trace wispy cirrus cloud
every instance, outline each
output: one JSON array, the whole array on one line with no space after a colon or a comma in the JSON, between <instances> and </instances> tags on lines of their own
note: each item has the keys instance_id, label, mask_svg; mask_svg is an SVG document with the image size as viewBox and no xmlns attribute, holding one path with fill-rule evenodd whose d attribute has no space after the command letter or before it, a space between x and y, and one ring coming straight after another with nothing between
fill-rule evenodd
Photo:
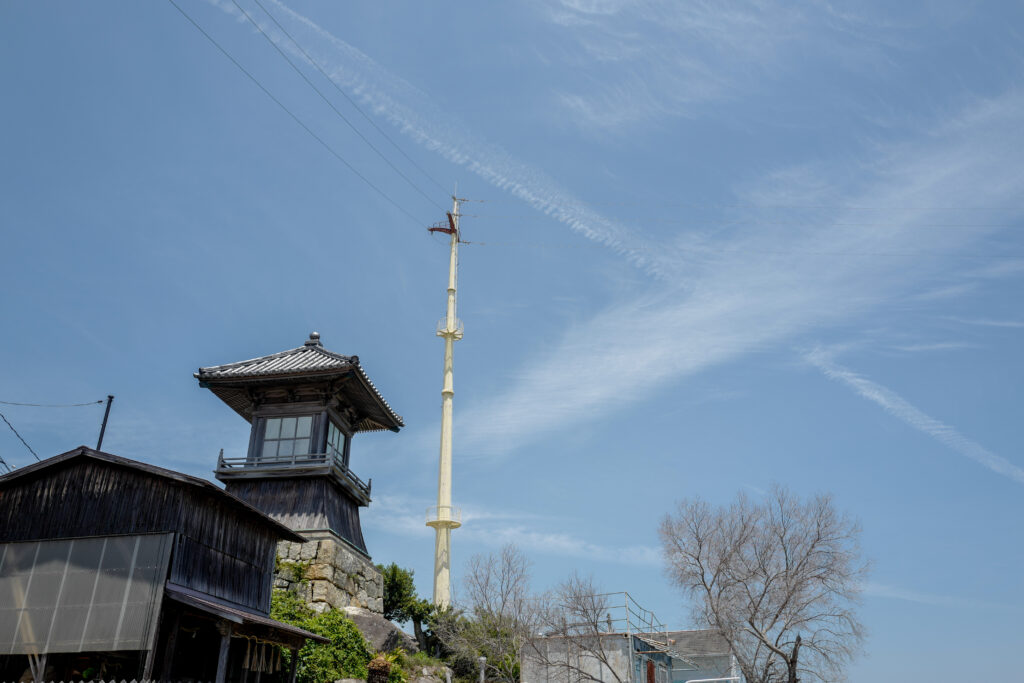
<instances>
[{"instance_id":1,"label":"wispy cirrus cloud","mask_svg":"<svg viewBox=\"0 0 1024 683\"><path fill-rule=\"evenodd\" d=\"M949 320L967 325L976 326L1001 328L1016 329L1024 328L1024 321L1003 319L981 318L970 318L950 317Z\"/></svg>"},{"instance_id":2,"label":"wispy cirrus cloud","mask_svg":"<svg viewBox=\"0 0 1024 683\"><path fill-rule=\"evenodd\" d=\"M740 200L758 204L821 204L827 208L812 220L772 226L739 227L724 234L685 231L655 245L628 227L603 217L541 172L451 120L422 92L278 0L271 0L278 14L332 79L417 143L466 168L584 236L618 251L661 280L570 328L511 378L505 391L485 398L458 416L460 451L486 457L501 456L568 425L592 420L647 397L670 382L756 351L771 349L802 334L846 321L895 299L916 295L918 284L950 270L948 259L1000 229L1002 224L981 224L970 230L933 230L949 216L939 206L979 206L999 208L1011 219L1024 186L1024 171L1015 152L1024 142L1024 94L1014 90L979 100L927 128L909 142L875 147L868 161L806 164L785 169L748 184ZM588 21L623 10L617 3L576 3L567 7ZM694 27L713 16L709 4L684 20ZM858 205L884 212L884 222L866 222ZM741 13L719 20L743 25L754 21ZM269 25L265 28L287 50L290 44Z\"/></svg>"},{"instance_id":3,"label":"wispy cirrus cloud","mask_svg":"<svg viewBox=\"0 0 1024 683\"><path fill-rule=\"evenodd\" d=\"M533 208L587 238L605 245L628 258L632 263L651 274L660 276L663 268L658 253L645 248L635 231L595 211L543 171L519 160L505 149L484 139L435 103L434 99L404 79L383 68L367 55L278 0L269 0L267 4L305 50L336 84L421 146L470 171L494 186L522 200ZM268 20L254 16L264 32L295 59L308 62L304 54ZM245 21L235 5L227 0L207 0L229 15Z\"/></svg>"},{"instance_id":4,"label":"wispy cirrus cloud","mask_svg":"<svg viewBox=\"0 0 1024 683\"><path fill-rule=\"evenodd\" d=\"M849 321L871 310L911 297L922 282L956 269L958 253L1004 227L936 231L931 226L948 218L938 206L1014 206L1024 186L1024 174L1008 141L1024 142L1024 97L1013 90L994 100L984 100L932 128L916 141L877 150L877 158L860 169L863 180L827 186L828 178L848 176L849 169L803 168L789 171L777 191L777 175L748 191L762 204L808 204L826 197L828 205L885 207L885 223L865 222L860 210L836 208L812 224L737 230L725 237L682 234L665 254L670 285L639 292L632 300L615 304L569 330L513 377L508 391L477 404L457 420L463 450L485 457L499 456L571 424L592 420L651 395L668 383L754 352L769 350L809 332ZM801 187L809 199L799 202Z\"/></svg>"},{"instance_id":5,"label":"wispy cirrus cloud","mask_svg":"<svg viewBox=\"0 0 1024 683\"><path fill-rule=\"evenodd\" d=\"M746 95L773 80L813 45L817 54L848 68L882 61L882 44L899 42L892 27L880 25L853 13L837 11L827 3L796 4L766 0L728 0L724 2L679 2L660 0L639 3L610 1L552 0L538 4L544 17L556 28L557 40L552 48L584 75L599 69L601 78L580 78L566 85L555 97L579 126L604 130L668 116L693 116L703 105ZM870 25L871 41L862 37Z\"/></svg>"},{"instance_id":6,"label":"wispy cirrus cloud","mask_svg":"<svg viewBox=\"0 0 1024 683\"><path fill-rule=\"evenodd\" d=\"M661 565L661 551L651 546L635 545L620 547L594 543L565 533L540 532L525 526L511 526L488 530L476 528L467 531L469 537L489 545L498 546L511 543L525 550L545 554L573 558L585 561L655 567Z\"/></svg>"},{"instance_id":7,"label":"wispy cirrus cloud","mask_svg":"<svg viewBox=\"0 0 1024 683\"><path fill-rule=\"evenodd\" d=\"M917 430L931 437L950 449L982 465L992 471L1024 485L1024 470L1007 459L992 452L962 434L954 428L929 416L891 390L856 373L834 362L831 352L817 348L806 355L808 362L830 378L847 386L864 398L877 404L890 414Z\"/></svg>"},{"instance_id":8,"label":"wispy cirrus cloud","mask_svg":"<svg viewBox=\"0 0 1024 683\"><path fill-rule=\"evenodd\" d=\"M464 510L463 521L465 525L458 531L460 542L487 548L496 548L511 543L529 553L576 559L581 561L622 564L638 566L659 566L661 559L660 551L656 547L642 545L616 546L598 543L566 533L538 530L539 515L506 510L498 511L475 506L467 506ZM364 522L368 528L387 533L412 536L430 536L434 532L425 526L426 499L397 496L378 496L373 507L366 513ZM550 526L550 516L543 516L544 521Z\"/></svg>"},{"instance_id":9,"label":"wispy cirrus cloud","mask_svg":"<svg viewBox=\"0 0 1024 683\"><path fill-rule=\"evenodd\" d=\"M956 350L960 350L972 348L976 348L977 345L964 342L933 342L931 343L925 343L896 345L892 347L895 350L908 353L930 352Z\"/></svg>"},{"instance_id":10,"label":"wispy cirrus cloud","mask_svg":"<svg viewBox=\"0 0 1024 683\"><path fill-rule=\"evenodd\" d=\"M955 596L920 592L886 584L870 582L862 586L863 595L874 598L891 599L932 606L966 608L978 608L1017 609L1009 605L986 602Z\"/></svg>"}]
</instances>

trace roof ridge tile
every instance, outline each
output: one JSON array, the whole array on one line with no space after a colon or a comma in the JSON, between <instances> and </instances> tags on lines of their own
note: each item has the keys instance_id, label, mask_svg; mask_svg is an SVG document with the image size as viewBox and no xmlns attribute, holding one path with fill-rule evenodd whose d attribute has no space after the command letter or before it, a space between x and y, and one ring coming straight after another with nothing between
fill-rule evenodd
<instances>
[{"instance_id":1,"label":"roof ridge tile","mask_svg":"<svg viewBox=\"0 0 1024 683\"><path fill-rule=\"evenodd\" d=\"M304 372L313 373L329 373L333 371L354 370L362 382L384 408L392 420L400 426L404 426L404 421L384 398L361 365L359 357L355 355L348 356L324 348L317 338L317 344L309 344L264 356L231 363L205 367L201 367L194 375L198 380L211 382L271 378L277 375L286 376Z\"/></svg>"}]
</instances>

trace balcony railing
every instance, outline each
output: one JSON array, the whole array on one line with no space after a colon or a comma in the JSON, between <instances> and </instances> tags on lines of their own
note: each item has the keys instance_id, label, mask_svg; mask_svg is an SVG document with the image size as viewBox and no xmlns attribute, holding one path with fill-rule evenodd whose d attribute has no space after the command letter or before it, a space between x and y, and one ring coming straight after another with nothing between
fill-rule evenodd
<instances>
[{"instance_id":1,"label":"balcony railing","mask_svg":"<svg viewBox=\"0 0 1024 683\"><path fill-rule=\"evenodd\" d=\"M432 506L426 509L426 521L428 526L448 526L452 528L457 528L461 526L462 514L461 509L457 507L448 505L444 506Z\"/></svg>"},{"instance_id":2,"label":"balcony railing","mask_svg":"<svg viewBox=\"0 0 1024 683\"><path fill-rule=\"evenodd\" d=\"M244 457L225 457L221 451L218 461L218 471L225 473L238 473L266 469L282 470L293 469L298 470L328 466L340 477L347 480L366 495L370 495L372 480L368 483L364 482L346 466L341 457L336 454L321 453L317 454L295 454L288 456L271 456L254 458Z\"/></svg>"}]
</instances>

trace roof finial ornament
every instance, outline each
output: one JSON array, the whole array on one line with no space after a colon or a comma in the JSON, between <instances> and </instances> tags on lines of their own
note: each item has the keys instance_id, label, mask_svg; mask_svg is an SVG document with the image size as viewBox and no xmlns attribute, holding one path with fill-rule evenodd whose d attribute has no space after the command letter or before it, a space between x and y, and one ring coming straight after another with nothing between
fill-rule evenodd
<instances>
[{"instance_id":1,"label":"roof finial ornament","mask_svg":"<svg viewBox=\"0 0 1024 683\"><path fill-rule=\"evenodd\" d=\"M320 334L316 331L312 331L309 336L309 340L305 342L305 346L322 346L322 343L320 341Z\"/></svg>"}]
</instances>

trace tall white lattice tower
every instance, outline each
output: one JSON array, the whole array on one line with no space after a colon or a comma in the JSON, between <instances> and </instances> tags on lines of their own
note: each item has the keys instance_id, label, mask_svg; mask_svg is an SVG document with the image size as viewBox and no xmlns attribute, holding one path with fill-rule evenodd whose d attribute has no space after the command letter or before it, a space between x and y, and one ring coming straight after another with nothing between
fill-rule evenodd
<instances>
[{"instance_id":1,"label":"tall white lattice tower","mask_svg":"<svg viewBox=\"0 0 1024 683\"><path fill-rule=\"evenodd\" d=\"M428 228L432 232L450 234L450 255L446 317L437 324L437 335L444 339L445 346L442 397L442 411L437 506L428 509L426 524L434 528L436 533L434 566L433 603L440 607L448 607L450 602L451 530L461 526L461 511L451 505L452 471L452 416L454 388L453 381L453 343L463 338L463 326L456 316L456 308L459 232L459 199L453 196L453 211L447 215L448 223Z\"/></svg>"}]
</instances>

